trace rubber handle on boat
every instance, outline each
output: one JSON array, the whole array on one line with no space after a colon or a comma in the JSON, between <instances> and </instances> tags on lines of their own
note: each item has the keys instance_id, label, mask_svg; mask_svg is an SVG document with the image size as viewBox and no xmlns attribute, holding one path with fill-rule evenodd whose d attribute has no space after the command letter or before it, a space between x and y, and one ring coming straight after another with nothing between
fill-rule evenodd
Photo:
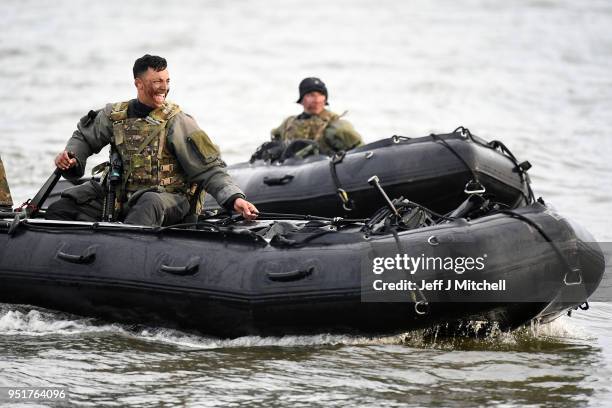
<instances>
[{"instance_id":1,"label":"rubber handle on boat","mask_svg":"<svg viewBox=\"0 0 612 408\"><path fill-rule=\"evenodd\" d=\"M95 246L91 246L86 249L82 254L78 255L71 254L63 252L60 249L57 253L58 258L67 262L79 264L88 264L94 261L96 257Z\"/></svg>"},{"instance_id":2,"label":"rubber handle on boat","mask_svg":"<svg viewBox=\"0 0 612 408\"><path fill-rule=\"evenodd\" d=\"M183 276L195 274L199 270L200 258L194 257L184 266L171 266L163 264L160 267L160 271L168 273Z\"/></svg>"},{"instance_id":3,"label":"rubber handle on boat","mask_svg":"<svg viewBox=\"0 0 612 408\"><path fill-rule=\"evenodd\" d=\"M311 275L314 271L314 267L310 267L310 268L302 270L298 270L286 272L268 272L267 275L270 280L283 282L299 280Z\"/></svg>"},{"instance_id":4,"label":"rubber handle on boat","mask_svg":"<svg viewBox=\"0 0 612 408\"><path fill-rule=\"evenodd\" d=\"M283 185L287 184L293 180L295 176L287 174L282 177L278 178L263 177L265 178L263 180L264 184L271 186L274 185Z\"/></svg>"}]
</instances>

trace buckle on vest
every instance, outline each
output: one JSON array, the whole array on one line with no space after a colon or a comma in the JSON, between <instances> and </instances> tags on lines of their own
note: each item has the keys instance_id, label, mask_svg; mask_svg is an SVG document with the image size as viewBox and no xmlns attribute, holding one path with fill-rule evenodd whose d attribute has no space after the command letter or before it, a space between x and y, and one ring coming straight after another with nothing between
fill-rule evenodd
<instances>
[{"instance_id":1,"label":"buckle on vest","mask_svg":"<svg viewBox=\"0 0 612 408\"><path fill-rule=\"evenodd\" d=\"M175 181L175 177L168 177L160 180L160 185L162 186L166 186L171 184Z\"/></svg>"},{"instance_id":2,"label":"buckle on vest","mask_svg":"<svg viewBox=\"0 0 612 408\"><path fill-rule=\"evenodd\" d=\"M159 125L164 122L154 119L150 116L148 116L144 119L147 123L158 126Z\"/></svg>"},{"instance_id":3,"label":"buckle on vest","mask_svg":"<svg viewBox=\"0 0 612 408\"><path fill-rule=\"evenodd\" d=\"M164 164L166 165L161 165L160 168L162 172L169 172L174 170L174 165L172 164Z\"/></svg>"}]
</instances>

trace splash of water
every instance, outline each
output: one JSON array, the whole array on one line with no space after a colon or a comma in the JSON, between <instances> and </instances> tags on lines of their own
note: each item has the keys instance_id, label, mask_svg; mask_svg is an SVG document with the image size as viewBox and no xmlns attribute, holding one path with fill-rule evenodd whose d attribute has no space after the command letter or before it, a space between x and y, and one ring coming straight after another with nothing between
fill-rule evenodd
<instances>
[{"instance_id":1,"label":"splash of water","mask_svg":"<svg viewBox=\"0 0 612 408\"><path fill-rule=\"evenodd\" d=\"M561 318L546 324L533 323L529 326L506 332L502 331L496 326L477 321L466 324L465 328L477 335L453 334L449 335L444 325L394 335L370 336L343 334L290 335L279 337L246 336L233 339L225 339L189 333L178 330L164 328L102 323L96 320L26 306L4 305L0 307L0 335L44 336L49 335L73 335L106 332L140 341L173 346L185 351L197 351L227 348L274 347L301 347L329 345L333 346L344 345L358 346L379 345L400 345L417 348L476 350L494 350L537 349L561 347L578 339L584 340L585 336L569 319Z\"/></svg>"},{"instance_id":2,"label":"splash of water","mask_svg":"<svg viewBox=\"0 0 612 408\"><path fill-rule=\"evenodd\" d=\"M0 305L0 335L14 335L43 336L51 334L72 335L90 332L115 331L120 327L116 325L96 325L94 319L76 317L72 315L19 305Z\"/></svg>"}]
</instances>

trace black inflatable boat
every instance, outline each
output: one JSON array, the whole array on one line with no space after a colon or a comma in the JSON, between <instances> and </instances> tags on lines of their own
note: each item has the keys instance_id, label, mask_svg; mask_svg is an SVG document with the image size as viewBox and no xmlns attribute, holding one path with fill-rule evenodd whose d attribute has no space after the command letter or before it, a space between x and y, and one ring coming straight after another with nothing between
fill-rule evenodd
<instances>
[{"instance_id":1,"label":"black inflatable boat","mask_svg":"<svg viewBox=\"0 0 612 408\"><path fill-rule=\"evenodd\" d=\"M405 200L396 200L397 213L385 207L366 221L305 217L279 221L275 214L262 214L261 221L249 223L231 218L199 221L197 225L156 228L109 223L57 222L9 213L0 214L0 302L32 305L123 322L151 324L192 329L212 335L229 336L329 332L394 333L437 324L459 325L472 320L494 322L507 329L538 319L548 320L585 302L599 284L604 270L603 254L592 238L539 202L512 211L497 207L461 206L471 213L454 212L454 217L440 217Z\"/></svg>"},{"instance_id":2,"label":"black inflatable boat","mask_svg":"<svg viewBox=\"0 0 612 408\"><path fill-rule=\"evenodd\" d=\"M377 192L367 184L372 175L378 175L381 184L391 197L403 196L442 214L455 208L473 193L482 194L513 209L533 200L527 172L530 166L528 162L519 163L510 151L499 141L485 142L462 127L450 134L432 135L413 139L401 136L396 136L371 143L332 158L320 154L300 159L286 152L294 152L296 145L301 145L304 141L297 141L275 156L259 151L252 161L229 166L227 170L253 203L262 211L317 215L321 216L368 217L385 203ZM62 191L72 185L67 181L60 181L47 201L47 205L58 198ZM206 199L205 209L212 210L220 207L210 194Z\"/></svg>"},{"instance_id":3,"label":"black inflatable boat","mask_svg":"<svg viewBox=\"0 0 612 408\"><path fill-rule=\"evenodd\" d=\"M438 212L447 212L457 207L471 193L485 194L496 201L513 208L531 201L527 171L531 165L527 162L519 163L509 150L501 142L495 141L489 143L471 134L467 129L459 128L451 134L433 135L413 139L401 136L395 136L372 143L333 157L317 155L302 159L283 152L277 160L264 160L271 155L264 154L254 155L250 162L229 166L228 171L250 199L261 211L284 212L325 216L367 217L384 204L380 197L368 184L369 178L377 174L384 189L393 197L403 196ZM213 197L208 196L205 209L219 207ZM290 145L284 150L294 152L294 147Z\"/></svg>"}]
</instances>

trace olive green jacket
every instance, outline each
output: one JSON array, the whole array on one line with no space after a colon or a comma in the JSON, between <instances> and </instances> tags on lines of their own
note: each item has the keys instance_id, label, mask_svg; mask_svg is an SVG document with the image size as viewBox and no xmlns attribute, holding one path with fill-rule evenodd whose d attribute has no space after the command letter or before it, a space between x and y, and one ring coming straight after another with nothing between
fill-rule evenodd
<instances>
[{"instance_id":1,"label":"olive green jacket","mask_svg":"<svg viewBox=\"0 0 612 408\"><path fill-rule=\"evenodd\" d=\"M211 143L211 146L197 146L190 142L190 135L199 132L203 132L191 116L180 111L168 121L166 140L167 147L176 157L185 174L188 183L196 183L203 186L204 190L213 195L220 205L225 205L228 200L237 194L244 197L243 193L225 170L217 147ZM86 115L78 122L77 129L67 143L66 150L73 152L78 164L62 174L69 179L83 177L87 158L100 150L113 141L113 123L110 116L114 104L107 104L105 108L99 111L95 115Z\"/></svg>"},{"instance_id":2,"label":"olive green jacket","mask_svg":"<svg viewBox=\"0 0 612 408\"><path fill-rule=\"evenodd\" d=\"M272 139L286 140L305 139L317 141L322 153L330 155L341 150L345 151L363 145L363 141L360 135L347 120L341 119L343 115L338 115L325 109L320 115L313 115L306 119L303 119L298 116L290 116L283 121L280 126L271 131Z\"/></svg>"}]
</instances>

